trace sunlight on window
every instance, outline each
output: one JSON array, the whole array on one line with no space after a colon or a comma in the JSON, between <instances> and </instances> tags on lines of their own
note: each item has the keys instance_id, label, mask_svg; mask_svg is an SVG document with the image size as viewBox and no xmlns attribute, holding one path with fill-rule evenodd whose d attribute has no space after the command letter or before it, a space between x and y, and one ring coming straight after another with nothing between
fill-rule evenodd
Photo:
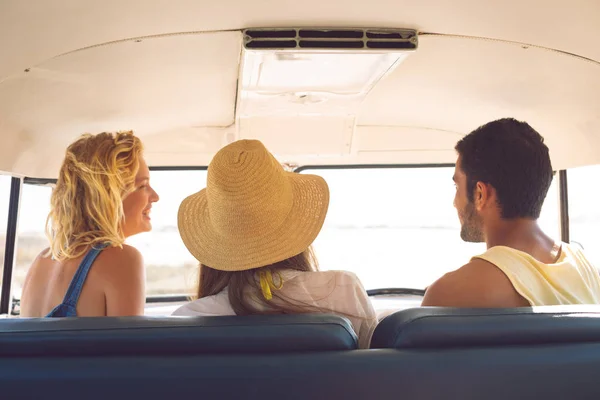
<instances>
[{"instance_id":1,"label":"sunlight on window","mask_svg":"<svg viewBox=\"0 0 600 400\"><path fill-rule=\"evenodd\" d=\"M177 213L179 205L185 197L204 187L206 182L206 171L151 171L151 184L160 196L160 201L154 204L151 215L153 228L152 232L139 234L128 239L127 243L137 248L143 255L146 267L147 283L147 295L168 294L187 294L193 292L197 270L197 262L186 249L180 238L177 227ZM18 238L17 257L14 274L13 289L18 290L22 287L27 270L37 255L49 245L44 233L46 218L50 209L51 187L24 184L22 192ZM5 220L0 219L5 225Z\"/></svg>"},{"instance_id":2,"label":"sunlight on window","mask_svg":"<svg viewBox=\"0 0 600 400\"><path fill-rule=\"evenodd\" d=\"M137 248L143 255L146 267L148 295L169 294L189 294L193 292L197 277L198 263L189 252L181 240L177 226L177 216L179 205L184 198L206 187L206 171L151 171L151 185L160 196L160 200L153 205L151 215L153 228L151 232L139 234L130 238L127 242Z\"/></svg>"},{"instance_id":3,"label":"sunlight on window","mask_svg":"<svg viewBox=\"0 0 600 400\"><path fill-rule=\"evenodd\" d=\"M153 206L152 214L153 232L137 235L128 239L127 243L137 248L143 255L146 267L148 295L192 293L196 278L197 262L186 249L179 236L177 228L177 212L180 202L195 190L205 186L206 171L172 171L166 172L152 171L151 176L151 183L160 196L160 201ZM51 187L24 184L22 190L16 263L13 275L13 290L18 292L22 286L28 269L38 254L49 245L44 233L46 218L50 209ZM0 221L4 231L0 230L3 250L6 220L4 216ZM0 212L6 207L6 215L8 208L8 195L5 206L0 201ZM9 178L6 186L10 186ZM0 184L4 185L3 179Z\"/></svg>"},{"instance_id":4,"label":"sunlight on window","mask_svg":"<svg viewBox=\"0 0 600 400\"><path fill-rule=\"evenodd\" d=\"M49 244L44 232L46 219L50 210L50 199L52 188L48 186L42 186L27 184L23 184L21 193L21 197L17 238L17 251L15 264L13 272L13 278L12 291L18 296L23 285L28 270L35 259Z\"/></svg>"},{"instance_id":5,"label":"sunlight on window","mask_svg":"<svg viewBox=\"0 0 600 400\"><path fill-rule=\"evenodd\" d=\"M315 243L315 249L322 269L346 269L358 274L366 288L401 287L424 288L446 272L456 269L469 261L470 257L485 250L484 245L463 243L459 236L460 226L453 204L454 188L452 180L453 168L413 168L407 169L379 168L365 169L306 170L302 173L321 174L328 182L331 193L331 201L324 227ZM186 197L206 186L206 171L151 171L151 184L160 196L151 213L153 230L129 238L127 243L137 248L144 256L147 278L147 295L193 293L197 277L197 262L184 246L177 229L177 214L180 203ZM50 204L51 187L24 184L22 190L17 253L13 288L18 291L22 286L27 270L37 255L48 246L44 231ZM558 235L558 206L556 186L553 182L539 222L550 235ZM10 177L0 176L0 235L2 250L4 245Z\"/></svg>"},{"instance_id":6,"label":"sunlight on window","mask_svg":"<svg viewBox=\"0 0 600 400\"><path fill-rule=\"evenodd\" d=\"M572 243L581 245L587 257L596 267L600 267L600 237L599 233L600 227L600 209L598 203L598 196L599 192L598 185L600 181L600 165L576 168L568 170L567 175L567 182L569 198L570 239Z\"/></svg>"},{"instance_id":7,"label":"sunlight on window","mask_svg":"<svg viewBox=\"0 0 600 400\"><path fill-rule=\"evenodd\" d=\"M559 203L558 180L556 175L553 179L544 203L542 209L540 217L537 221L544 232L555 240L560 242L561 239L560 234L560 218Z\"/></svg>"},{"instance_id":8,"label":"sunlight on window","mask_svg":"<svg viewBox=\"0 0 600 400\"><path fill-rule=\"evenodd\" d=\"M460 238L460 224L453 203L455 189L452 180L453 168L378 168L374 169L308 169L301 173L320 175L325 178L330 187L331 197L328 214L323 228L315 243L315 249L322 270L343 269L352 271L358 275L366 289L393 287L424 288L445 273L456 269L468 262L472 256L485 251L485 244L464 243ZM554 183L539 222L550 233L557 232L558 210Z\"/></svg>"}]
</instances>

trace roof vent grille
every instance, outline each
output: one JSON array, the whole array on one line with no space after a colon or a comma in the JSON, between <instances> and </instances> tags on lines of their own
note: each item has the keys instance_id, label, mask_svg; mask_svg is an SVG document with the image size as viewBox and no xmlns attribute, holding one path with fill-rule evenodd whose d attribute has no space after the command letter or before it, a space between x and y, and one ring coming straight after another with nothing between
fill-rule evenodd
<instances>
[{"instance_id":1,"label":"roof vent grille","mask_svg":"<svg viewBox=\"0 0 600 400\"><path fill-rule=\"evenodd\" d=\"M244 30L244 47L249 50L288 50L292 49L303 50L345 50L349 49L371 51L375 50L406 51L416 50L418 46L418 35L415 30L403 29L350 29L292 28L257 28Z\"/></svg>"}]
</instances>

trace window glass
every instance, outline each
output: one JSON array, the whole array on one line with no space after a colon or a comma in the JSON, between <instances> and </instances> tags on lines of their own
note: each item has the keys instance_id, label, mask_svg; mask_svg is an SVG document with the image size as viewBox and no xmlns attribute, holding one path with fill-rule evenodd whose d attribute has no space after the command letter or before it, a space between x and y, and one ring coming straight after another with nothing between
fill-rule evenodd
<instances>
[{"instance_id":1,"label":"window glass","mask_svg":"<svg viewBox=\"0 0 600 400\"><path fill-rule=\"evenodd\" d=\"M468 261L471 256L485 250L484 245L463 243L459 236L460 226L453 206L454 188L452 181L453 168L416 168L406 169L383 168L373 169L306 170L302 173L317 173L327 179L331 192L331 201L324 227L314 245L322 269L348 269L358 274L366 288L399 287L424 288L444 273L459 267ZM179 205L185 197L204 187L206 182L206 171L151 171L151 183L160 197L151 212L153 231L130 237L127 242L141 252L145 260L147 279L147 295L193 293L197 276L197 262L184 246L177 229L177 213ZM46 217L49 211L50 187L24 184L21 199L17 260L15 268L13 290L20 290L28 268L34 259L48 244L44 233ZM558 213L556 188L553 183L539 222L549 232L557 232ZM4 245L10 179L2 180L0 175L0 185L6 185L6 200L0 199L0 234Z\"/></svg>"},{"instance_id":2,"label":"window glass","mask_svg":"<svg viewBox=\"0 0 600 400\"><path fill-rule=\"evenodd\" d=\"M329 210L324 226L314 246L322 270L335 269L350 270L358 275L366 289L394 287L423 289L445 273L456 269L468 262L472 256L485 251L485 244L464 243L460 237L460 225L456 211L453 206L455 191L452 179L454 167L437 168L308 169L301 172L320 175L329 183L331 195ZM539 223L554 236L558 231L558 213L555 184L553 183Z\"/></svg>"},{"instance_id":3,"label":"window glass","mask_svg":"<svg viewBox=\"0 0 600 400\"><path fill-rule=\"evenodd\" d=\"M189 252L181 240L177 226L177 214L180 203L186 197L205 187L207 171L193 171L151 171L151 185L159 195L160 200L152 206L151 216L153 228L151 232L139 234L128 239L128 243L137 248L143 255L146 267L147 281L147 295L174 294L189 294L194 292L197 277L198 263Z\"/></svg>"},{"instance_id":4,"label":"window glass","mask_svg":"<svg viewBox=\"0 0 600 400\"><path fill-rule=\"evenodd\" d=\"M600 234L598 233L600 229L600 211L598 199L600 192L598 188L598 182L600 182L600 165L576 168L568 170L567 177L570 231L570 237L571 243L580 245L584 250L587 257L596 267L600 267Z\"/></svg>"},{"instance_id":5,"label":"window glass","mask_svg":"<svg viewBox=\"0 0 600 400\"><path fill-rule=\"evenodd\" d=\"M28 184L23 184L21 194L19 214L17 244L16 262L13 271L12 293L14 293L15 297L20 297L20 292L28 270L32 263L41 251L48 247L48 241L45 235L45 227L46 219L50 210L50 198L52 190L51 186L44 186Z\"/></svg>"},{"instance_id":6,"label":"window glass","mask_svg":"<svg viewBox=\"0 0 600 400\"><path fill-rule=\"evenodd\" d=\"M552 237L555 241L560 241L560 217L559 206L558 177L558 172L554 177L545 200L538 223L545 233Z\"/></svg>"},{"instance_id":7,"label":"window glass","mask_svg":"<svg viewBox=\"0 0 600 400\"><path fill-rule=\"evenodd\" d=\"M180 238L177 227L177 213L179 205L185 197L204 187L206 182L206 171L151 171L151 184L160 197L160 201L154 204L151 214L153 228L151 232L138 234L128 239L127 243L137 248L143 255L146 268L147 282L146 287L148 296L163 294L188 294L193 292L197 276L197 262L187 250ZM27 270L35 258L48 244L44 231L46 218L50 207L51 187L23 184L19 226L17 263L15 268L13 290L17 290L22 286Z\"/></svg>"}]
</instances>

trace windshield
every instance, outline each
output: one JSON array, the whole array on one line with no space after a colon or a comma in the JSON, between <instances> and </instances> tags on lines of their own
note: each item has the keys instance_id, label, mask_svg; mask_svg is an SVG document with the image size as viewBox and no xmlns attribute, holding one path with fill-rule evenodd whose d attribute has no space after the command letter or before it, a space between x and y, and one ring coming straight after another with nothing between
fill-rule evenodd
<instances>
[{"instance_id":1,"label":"windshield","mask_svg":"<svg viewBox=\"0 0 600 400\"><path fill-rule=\"evenodd\" d=\"M324 226L315 243L315 250L322 269L342 269L356 272L366 289L395 287L423 289L445 273L454 270L467 263L471 256L484 252L485 244L464 243L460 237L460 224L453 203L455 189L452 179L454 167L430 168L304 169L302 173L320 175L328 182L331 194L330 206ZM543 208L540 224L545 231L558 239L558 214L556 185L554 181Z\"/></svg>"},{"instance_id":2,"label":"windshield","mask_svg":"<svg viewBox=\"0 0 600 400\"><path fill-rule=\"evenodd\" d=\"M331 200L325 224L314 244L315 250L322 270L348 270L356 273L367 289L387 288L391 287L423 289L445 273L464 265L472 256L485 250L485 245L464 243L460 238L460 227L453 203L455 189L452 181L453 167L431 168L412 168L305 169L301 172L322 175L330 186ZM153 231L130 237L127 242L140 250L145 260L147 279L147 295L176 294L191 294L194 290L197 277L197 262L183 245L177 230L177 213L180 202L187 196L204 187L206 183L206 171L202 170L182 171L151 171L151 184L161 197L152 210ZM49 210L50 187L24 184L21 196L17 257L13 279L16 292L22 286L28 267L39 252L48 245L43 227ZM547 233L558 239L558 196L555 182L553 182L542 212L540 223ZM3 231L7 221L9 177L4 176L0 206L0 250L4 245ZM580 199L587 188L573 180L573 185L569 187L570 196ZM581 236L577 229L572 236Z\"/></svg>"}]
</instances>

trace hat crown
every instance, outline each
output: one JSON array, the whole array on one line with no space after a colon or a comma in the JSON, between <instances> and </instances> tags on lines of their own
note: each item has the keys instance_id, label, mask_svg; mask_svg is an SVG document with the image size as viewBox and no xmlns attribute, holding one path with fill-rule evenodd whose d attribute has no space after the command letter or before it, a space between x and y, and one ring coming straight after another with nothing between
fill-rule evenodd
<instances>
[{"instance_id":1,"label":"hat crown","mask_svg":"<svg viewBox=\"0 0 600 400\"><path fill-rule=\"evenodd\" d=\"M258 140L239 140L225 147L218 152L209 165L208 170L206 191L209 215L214 230L224 237L261 236L279 228L292 208L293 202L293 193L291 185L282 166L278 162Z\"/></svg>"}]
</instances>

